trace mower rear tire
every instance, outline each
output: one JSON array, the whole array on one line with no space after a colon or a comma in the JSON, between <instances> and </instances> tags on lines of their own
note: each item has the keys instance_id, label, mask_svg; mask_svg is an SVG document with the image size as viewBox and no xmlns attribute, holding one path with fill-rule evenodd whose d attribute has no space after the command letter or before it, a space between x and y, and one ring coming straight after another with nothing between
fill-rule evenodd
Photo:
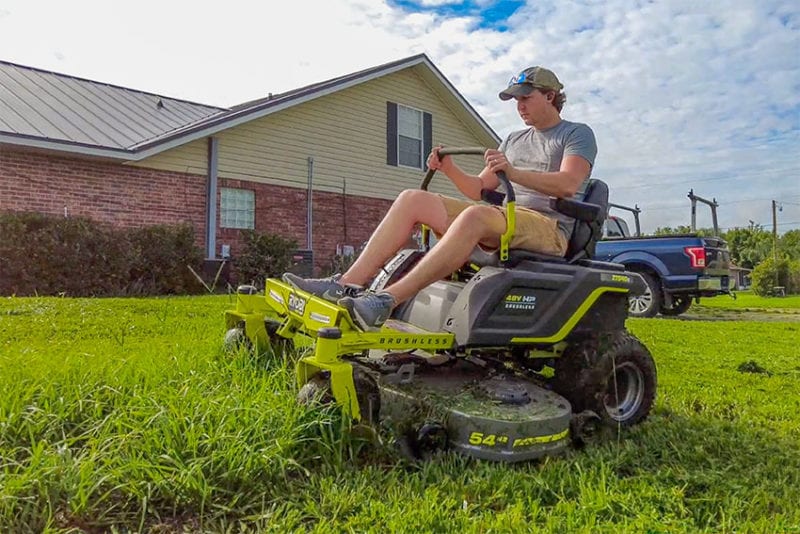
<instances>
[{"instance_id":1,"label":"mower rear tire","mask_svg":"<svg viewBox=\"0 0 800 534\"><path fill-rule=\"evenodd\" d=\"M603 401L604 410L600 412L607 421L624 426L631 426L640 422L646 418L652 408L656 396L657 374L655 363L648 349L633 335L625 333L617 338L601 358L613 361L614 373L609 377Z\"/></svg>"},{"instance_id":2,"label":"mower rear tire","mask_svg":"<svg viewBox=\"0 0 800 534\"><path fill-rule=\"evenodd\" d=\"M625 331L620 331L585 340L566 349L561 357L555 359L554 364L553 390L570 401L573 413L578 414L587 410L598 414L605 424L612 425L631 426L645 419L651 410L656 395L657 379L656 367L650 352L637 338Z\"/></svg>"}]
</instances>

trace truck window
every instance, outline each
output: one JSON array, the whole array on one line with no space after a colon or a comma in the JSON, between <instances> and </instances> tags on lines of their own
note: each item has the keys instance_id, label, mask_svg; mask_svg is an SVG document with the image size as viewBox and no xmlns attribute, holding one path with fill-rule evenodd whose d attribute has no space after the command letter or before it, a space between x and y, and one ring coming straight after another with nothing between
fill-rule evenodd
<instances>
[{"instance_id":1,"label":"truck window","mask_svg":"<svg viewBox=\"0 0 800 534\"><path fill-rule=\"evenodd\" d=\"M606 238L621 238L630 236L627 224L624 220L614 216L609 216L605 222L605 229L604 233Z\"/></svg>"},{"instance_id":2,"label":"truck window","mask_svg":"<svg viewBox=\"0 0 800 534\"><path fill-rule=\"evenodd\" d=\"M620 237L629 237L630 235L629 228L625 220L623 219L616 219L621 234Z\"/></svg>"}]
</instances>

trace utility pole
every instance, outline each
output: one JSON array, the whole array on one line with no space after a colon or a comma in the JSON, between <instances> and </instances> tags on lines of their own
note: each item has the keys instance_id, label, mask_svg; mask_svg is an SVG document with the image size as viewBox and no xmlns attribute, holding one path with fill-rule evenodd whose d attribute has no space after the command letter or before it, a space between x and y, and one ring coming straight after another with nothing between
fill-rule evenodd
<instances>
[{"instance_id":1,"label":"utility pole","mask_svg":"<svg viewBox=\"0 0 800 534\"><path fill-rule=\"evenodd\" d=\"M777 202L774 200L772 200L772 213L773 235L773 243L774 257L776 272L777 274L778 251L777 228Z\"/></svg>"},{"instance_id":2,"label":"utility pole","mask_svg":"<svg viewBox=\"0 0 800 534\"><path fill-rule=\"evenodd\" d=\"M776 288L780 285L779 281L778 254L778 246L777 223L777 213L778 209L782 209L775 200L771 201L772 212L773 234L773 254L774 258L775 280L774 285Z\"/></svg>"}]
</instances>

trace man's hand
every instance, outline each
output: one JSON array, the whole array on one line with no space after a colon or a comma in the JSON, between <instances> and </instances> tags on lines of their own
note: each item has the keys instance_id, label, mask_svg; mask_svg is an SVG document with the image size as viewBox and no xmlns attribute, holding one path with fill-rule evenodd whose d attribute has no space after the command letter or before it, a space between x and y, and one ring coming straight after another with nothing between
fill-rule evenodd
<instances>
[{"instance_id":1,"label":"man's hand","mask_svg":"<svg viewBox=\"0 0 800 534\"><path fill-rule=\"evenodd\" d=\"M510 176L514 169L514 167L510 165L504 153L495 149L487 149L484 155L484 159L487 169L494 173L501 171L505 172L506 176L510 179Z\"/></svg>"},{"instance_id":2,"label":"man's hand","mask_svg":"<svg viewBox=\"0 0 800 534\"><path fill-rule=\"evenodd\" d=\"M427 160L427 165L430 170L440 170L446 174L452 166L452 161L450 156L444 156L443 158L439 156L439 150L443 147L440 145L432 148L432 150Z\"/></svg>"}]
</instances>

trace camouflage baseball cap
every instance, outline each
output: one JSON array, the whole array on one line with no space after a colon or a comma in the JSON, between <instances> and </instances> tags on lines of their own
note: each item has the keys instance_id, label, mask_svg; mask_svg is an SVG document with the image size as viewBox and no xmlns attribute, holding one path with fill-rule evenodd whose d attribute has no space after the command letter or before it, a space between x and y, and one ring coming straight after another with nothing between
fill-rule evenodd
<instances>
[{"instance_id":1,"label":"camouflage baseball cap","mask_svg":"<svg viewBox=\"0 0 800 534\"><path fill-rule=\"evenodd\" d=\"M546 68L535 66L526 69L516 76L512 77L507 88L499 93L500 100L508 100L517 96L525 96L529 94L536 88L558 91L564 88L554 73Z\"/></svg>"}]
</instances>

